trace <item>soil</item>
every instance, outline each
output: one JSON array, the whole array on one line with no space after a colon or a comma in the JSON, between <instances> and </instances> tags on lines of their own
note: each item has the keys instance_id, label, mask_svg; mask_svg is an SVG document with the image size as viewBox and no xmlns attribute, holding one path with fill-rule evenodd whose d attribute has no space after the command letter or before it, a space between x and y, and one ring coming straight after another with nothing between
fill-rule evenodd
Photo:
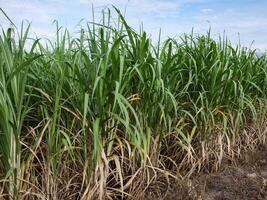
<instances>
[{"instance_id":1,"label":"soil","mask_svg":"<svg viewBox=\"0 0 267 200\"><path fill-rule=\"evenodd\" d=\"M189 180L187 180L182 183L172 183L170 188L164 191L162 187L159 195L154 192L150 193L145 199L150 199L157 200L155 199L176 200L267 200L267 148L265 147L258 151L246 156L247 158L239 161L238 164L233 165L225 165L221 171L211 174L202 174Z\"/></svg>"}]
</instances>

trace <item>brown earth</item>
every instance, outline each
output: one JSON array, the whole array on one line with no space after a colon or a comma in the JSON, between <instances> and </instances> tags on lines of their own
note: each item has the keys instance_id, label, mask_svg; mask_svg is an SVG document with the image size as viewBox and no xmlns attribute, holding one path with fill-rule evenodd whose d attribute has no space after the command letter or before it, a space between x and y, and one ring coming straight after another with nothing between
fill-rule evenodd
<instances>
[{"instance_id":1,"label":"brown earth","mask_svg":"<svg viewBox=\"0 0 267 200\"><path fill-rule=\"evenodd\" d=\"M202 174L189 180L178 183L173 182L168 189L164 189L164 182L162 185L158 184L158 188L147 194L147 199L159 200L163 199L168 200L267 200L267 148L265 147L258 151L248 155L246 155L246 158L239 161L238 164L224 165L220 171L212 174Z\"/></svg>"}]
</instances>

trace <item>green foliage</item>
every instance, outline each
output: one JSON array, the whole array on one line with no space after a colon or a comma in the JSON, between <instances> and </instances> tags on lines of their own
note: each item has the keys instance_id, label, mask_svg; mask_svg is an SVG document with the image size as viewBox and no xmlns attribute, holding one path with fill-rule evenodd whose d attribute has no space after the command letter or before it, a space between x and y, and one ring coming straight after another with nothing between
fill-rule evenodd
<instances>
[{"instance_id":1,"label":"green foliage","mask_svg":"<svg viewBox=\"0 0 267 200\"><path fill-rule=\"evenodd\" d=\"M83 165L89 161L88 175L103 158L103 154L111 155L116 154L115 145L117 140L124 138L134 153L135 165L140 166L146 163L151 151L151 139L158 137L159 146L166 144L171 134L175 134L177 139L176 144L182 148L196 145L214 133L215 127L219 127L222 132L232 137L239 132L249 120L256 121L259 112L266 114L267 74L267 55L258 56L254 50L231 45L226 38L214 41L209 31L206 35L184 35L179 42L170 38L155 48L146 32L137 33L127 23L120 11L115 8L119 19L119 24L112 24L111 12L103 12L103 19L101 24L93 22L88 24L87 29L81 29L78 37L71 37L67 30L62 30L57 23L56 40L48 42L46 48L39 39L35 39L29 50L25 51L25 45L29 45L28 40L29 26L20 33L16 43L12 35L12 28L2 32L0 39L0 156L1 163L0 171L7 177L11 177L10 185L5 187L15 196L19 195L16 191L18 177L24 178L20 167L31 158L32 151L36 153L44 148L43 156L52 177L57 175L61 161L68 159ZM35 135L28 134L30 127L37 127ZM22 142L28 147L26 149L21 146Z\"/></svg>"}]
</instances>

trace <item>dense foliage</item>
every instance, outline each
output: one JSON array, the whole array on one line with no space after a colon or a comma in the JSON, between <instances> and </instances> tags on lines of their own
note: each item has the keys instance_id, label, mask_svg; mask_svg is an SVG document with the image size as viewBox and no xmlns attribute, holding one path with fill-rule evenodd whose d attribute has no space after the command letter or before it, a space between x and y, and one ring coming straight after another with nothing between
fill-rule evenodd
<instances>
[{"instance_id":1,"label":"dense foliage","mask_svg":"<svg viewBox=\"0 0 267 200\"><path fill-rule=\"evenodd\" d=\"M257 55L255 50L232 45L225 37L213 40L209 31L206 35L183 35L180 40L168 39L155 45L144 31L138 33L130 27L117 9L119 24L113 24L109 13L104 12L104 17L101 23L89 23L86 29L81 29L78 37L72 37L67 30L63 30L57 26L56 39L45 43L38 39L32 39L28 37L30 27L23 27L16 40L12 33L17 32L12 28L3 31L0 37L0 177L0 193L7 194L19 199L27 198L31 199L64 199L64 195L76 198L92 198L116 195L128 196L130 186L141 169L155 170L159 169L166 170L185 169L181 165L189 167L197 162L202 143L220 134L231 141L236 139L245 127L251 125L262 126L266 117L267 71L267 55Z\"/></svg>"}]
</instances>

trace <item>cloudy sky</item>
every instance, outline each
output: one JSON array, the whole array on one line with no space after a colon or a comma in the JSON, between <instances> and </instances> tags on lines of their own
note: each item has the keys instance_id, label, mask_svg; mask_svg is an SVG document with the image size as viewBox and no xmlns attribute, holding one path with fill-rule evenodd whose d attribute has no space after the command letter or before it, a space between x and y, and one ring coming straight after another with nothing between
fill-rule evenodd
<instances>
[{"instance_id":1,"label":"cloudy sky","mask_svg":"<svg viewBox=\"0 0 267 200\"><path fill-rule=\"evenodd\" d=\"M113 4L123 11L126 9L126 17L129 24L137 29L142 23L145 30L150 33L152 38L156 38L161 27L162 37L178 37L185 32L190 33L193 27L195 33L205 33L211 26L213 36L217 37L225 31L229 38L235 43L240 40L243 45L250 46L253 40L253 47L262 50L267 50L267 0L75 0L0 0L0 7L4 10L18 27L22 20L27 20L32 23L32 29L39 37L53 37L55 27L52 22L56 19L62 26L66 27L75 32L81 19L85 21L91 21L92 17L91 6L94 5L96 13L100 13L100 10ZM1 12L0 15L0 26L7 27L9 23Z\"/></svg>"}]
</instances>

